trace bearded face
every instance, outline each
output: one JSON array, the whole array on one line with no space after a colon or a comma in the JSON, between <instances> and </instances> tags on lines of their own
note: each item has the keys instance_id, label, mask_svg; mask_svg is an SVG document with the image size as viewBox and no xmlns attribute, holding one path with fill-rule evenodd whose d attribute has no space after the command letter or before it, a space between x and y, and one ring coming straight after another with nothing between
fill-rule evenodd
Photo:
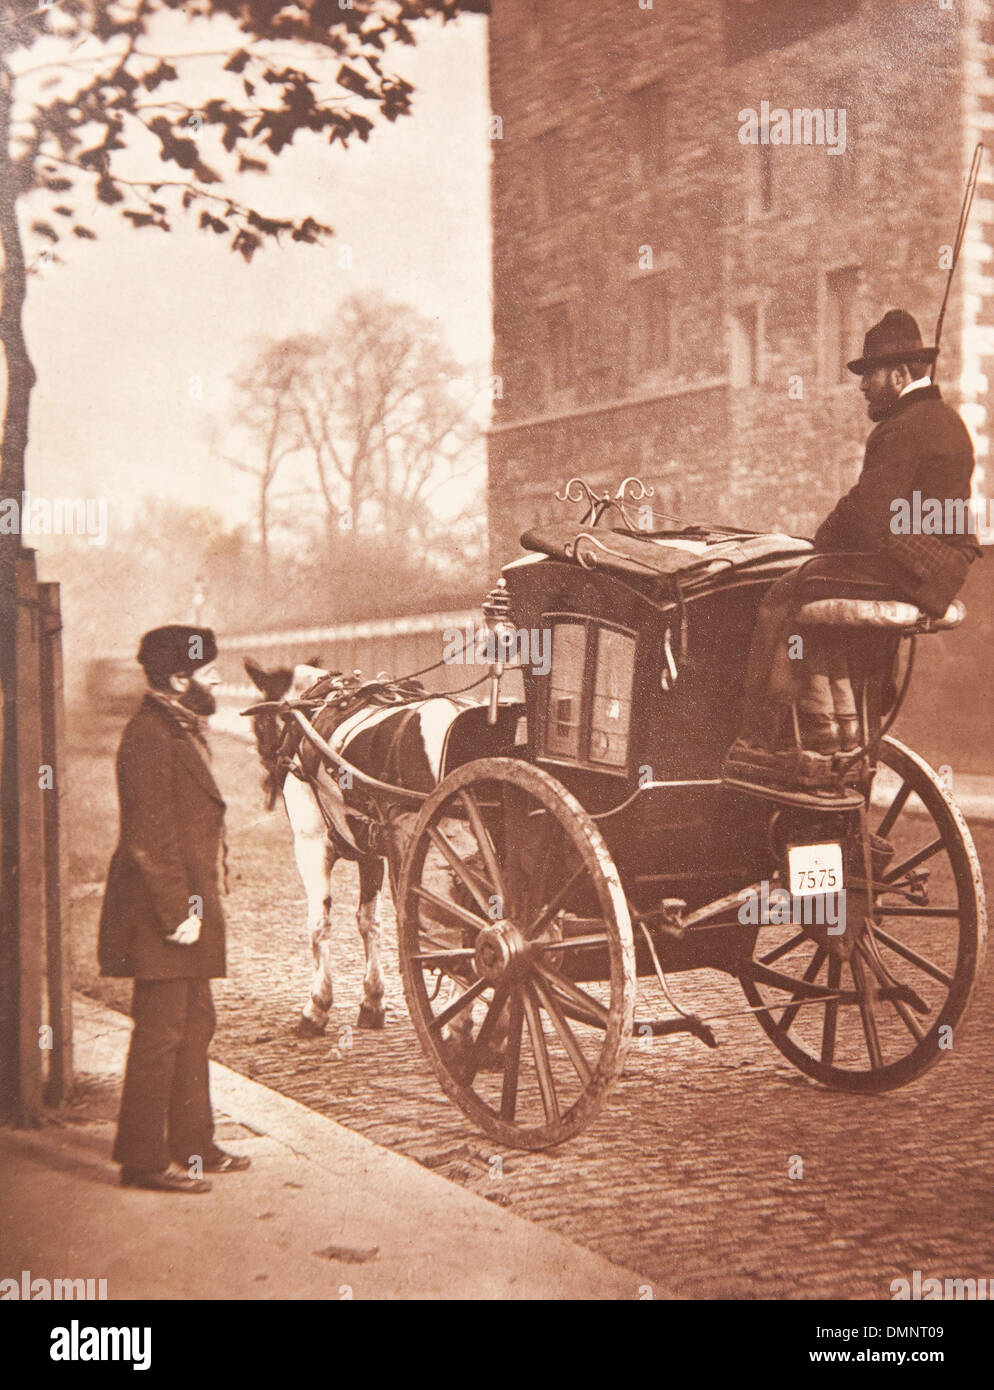
<instances>
[{"instance_id":1,"label":"bearded face","mask_svg":"<svg viewBox=\"0 0 994 1390\"><path fill-rule=\"evenodd\" d=\"M212 690L198 680L197 676L191 676L188 689L178 699L178 703L195 714L202 716L208 716L216 712L216 700Z\"/></svg>"},{"instance_id":2,"label":"bearded face","mask_svg":"<svg viewBox=\"0 0 994 1390\"><path fill-rule=\"evenodd\" d=\"M866 401L866 413L870 420L885 420L905 385L914 378L910 367L874 367L872 371L864 372L859 386Z\"/></svg>"}]
</instances>

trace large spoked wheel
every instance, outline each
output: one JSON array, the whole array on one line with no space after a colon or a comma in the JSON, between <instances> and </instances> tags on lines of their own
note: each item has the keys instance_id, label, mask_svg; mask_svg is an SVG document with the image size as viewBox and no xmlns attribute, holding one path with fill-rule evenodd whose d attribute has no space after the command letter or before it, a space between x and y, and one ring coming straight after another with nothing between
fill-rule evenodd
<instances>
[{"instance_id":1,"label":"large spoked wheel","mask_svg":"<svg viewBox=\"0 0 994 1390\"><path fill-rule=\"evenodd\" d=\"M632 927L619 876L596 824L563 786L540 768L514 758L486 758L460 767L442 782L422 807L406 854L397 895L399 955L407 1006L422 1045L446 1093L486 1134L511 1147L535 1149L557 1144L575 1135L594 1117L621 1070L633 1023L636 981Z\"/></svg>"},{"instance_id":2,"label":"large spoked wheel","mask_svg":"<svg viewBox=\"0 0 994 1390\"><path fill-rule=\"evenodd\" d=\"M874 869L873 926L864 930L849 960L841 959L825 943L797 926L763 926L741 982L752 1006L768 1005L757 1019L783 1055L806 1074L829 1086L856 1092L877 1092L897 1088L926 1072L948 1049L954 1049L983 962L986 940L986 912L980 866L967 824L928 763L891 737L883 739L868 825L894 849Z\"/></svg>"}]
</instances>

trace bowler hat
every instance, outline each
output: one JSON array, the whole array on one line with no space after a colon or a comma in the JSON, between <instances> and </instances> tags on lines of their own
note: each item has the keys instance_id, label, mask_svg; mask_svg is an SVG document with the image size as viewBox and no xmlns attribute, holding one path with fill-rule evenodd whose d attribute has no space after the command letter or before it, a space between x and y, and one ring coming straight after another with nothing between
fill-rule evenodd
<instances>
[{"instance_id":1,"label":"bowler hat","mask_svg":"<svg viewBox=\"0 0 994 1390\"><path fill-rule=\"evenodd\" d=\"M856 376L880 366L895 366L904 363L925 365L934 362L938 354L939 348L924 346L918 324L912 315L903 310L896 309L887 312L882 320L865 333L862 356L846 365Z\"/></svg>"},{"instance_id":2,"label":"bowler hat","mask_svg":"<svg viewBox=\"0 0 994 1390\"><path fill-rule=\"evenodd\" d=\"M170 624L146 632L140 642L137 659L148 675L162 678L175 674L189 674L215 660L218 653L216 638L211 628Z\"/></svg>"}]
</instances>

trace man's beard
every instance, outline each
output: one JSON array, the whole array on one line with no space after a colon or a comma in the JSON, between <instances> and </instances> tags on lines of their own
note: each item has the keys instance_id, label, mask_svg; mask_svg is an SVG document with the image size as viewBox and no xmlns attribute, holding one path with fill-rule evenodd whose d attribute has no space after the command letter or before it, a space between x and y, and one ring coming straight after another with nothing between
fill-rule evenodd
<instances>
[{"instance_id":1,"label":"man's beard","mask_svg":"<svg viewBox=\"0 0 994 1390\"><path fill-rule=\"evenodd\" d=\"M212 691L198 682L195 677L191 677L189 688L179 698L177 702L186 709L199 716L208 716L216 712L216 700Z\"/></svg>"},{"instance_id":2,"label":"man's beard","mask_svg":"<svg viewBox=\"0 0 994 1390\"><path fill-rule=\"evenodd\" d=\"M870 419L875 422L879 422L888 416L901 393L889 383L886 387L872 396L867 396L867 412Z\"/></svg>"}]
</instances>

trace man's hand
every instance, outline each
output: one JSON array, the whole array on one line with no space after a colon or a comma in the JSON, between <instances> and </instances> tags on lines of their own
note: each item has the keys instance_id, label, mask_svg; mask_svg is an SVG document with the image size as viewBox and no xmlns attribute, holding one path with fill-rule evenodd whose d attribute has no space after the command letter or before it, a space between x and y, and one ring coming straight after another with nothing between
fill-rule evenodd
<instances>
[{"instance_id":1,"label":"man's hand","mask_svg":"<svg viewBox=\"0 0 994 1390\"><path fill-rule=\"evenodd\" d=\"M202 923L199 916L191 915L178 926L173 933L165 937L166 941L182 945L194 944L199 940Z\"/></svg>"}]
</instances>

